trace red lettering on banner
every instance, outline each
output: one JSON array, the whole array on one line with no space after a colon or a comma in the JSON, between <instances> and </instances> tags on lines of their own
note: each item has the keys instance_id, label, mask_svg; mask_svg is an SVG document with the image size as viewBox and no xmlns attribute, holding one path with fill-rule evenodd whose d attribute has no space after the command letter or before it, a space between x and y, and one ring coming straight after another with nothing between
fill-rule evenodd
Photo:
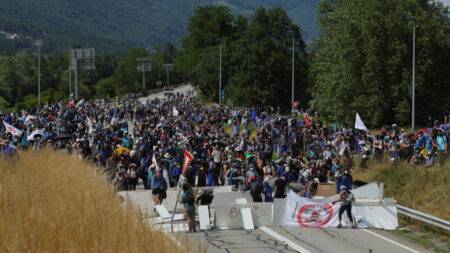
<instances>
[{"instance_id":1,"label":"red lettering on banner","mask_svg":"<svg viewBox=\"0 0 450 253\"><path fill-rule=\"evenodd\" d=\"M313 204L311 205L306 205L300 208L297 218L298 218L298 222L301 226L308 227L321 227L325 226L331 220L333 213L333 209L332 205L328 204Z\"/></svg>"}]
</instances>

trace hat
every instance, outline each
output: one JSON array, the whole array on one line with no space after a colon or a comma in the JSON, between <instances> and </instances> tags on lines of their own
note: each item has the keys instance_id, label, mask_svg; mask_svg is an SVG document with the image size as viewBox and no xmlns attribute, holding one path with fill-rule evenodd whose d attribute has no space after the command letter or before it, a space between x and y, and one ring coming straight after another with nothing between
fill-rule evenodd
<instances>
[{"instance_id":1,"label":"hat","mask_svg":"<svg viewBox=\"0 0 450 253\"><path fill-rule=\"evenodd\" d=\"M340 188L340 190L346 189L348 188L344 185L341 185Z\"/></svg>"}]
</instances>

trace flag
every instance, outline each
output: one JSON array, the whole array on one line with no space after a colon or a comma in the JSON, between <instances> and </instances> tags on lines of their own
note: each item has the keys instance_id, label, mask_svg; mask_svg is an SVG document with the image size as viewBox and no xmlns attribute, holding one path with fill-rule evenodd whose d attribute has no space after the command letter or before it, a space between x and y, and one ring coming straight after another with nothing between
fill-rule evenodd
<instances>
[{"instance_id":1,"label":"flag","mask_svg":"<svg viewBox=\"0 0 450 253\"><path fill-rule=\"evenodd\" d=\"M247 159L252 157L255 156L251 153L245 153L245 156Z\"/></svg>"},{"instance_id":2,"label":"flag","mask_svg":"<svg viewBox=\"0 0 450 253\"><path fill-rule=\"evenodd\" d=\"M174 118L175 116L176 118L179 114L179 112L175 106L173 106L173 110L172 110Z\"/></svg>"},{"instance_id":3,"label":"flag","mask_svg":"<svg viewBox=\"0 0 450 253\"><path fill-rule=\"evenodd\" d=\"M88 128L88 133L91 134L93 133L94 129L93 124L90 118L87 116L86 119L87 124Z\"/></svg>"},{"instance_id":4,"label":"flag","mask_svg":"<svg viewBox=\"0 0 450 253\"><path fill-rule=\"evenodd\" d=\"M76 107L77 108L82 105L85 101L86 100L82 99L81 100L77 102Z\"/></svg>"},{"instance_id":5,"label":"flag","mask_svg":"<svg viewBox=\"0 0 450 253\"><path fill-rule=\"evenodd\" d=\"M193 159L193 155L188 151L186 149L184 152L184 161L182 170L182 174L185 174L186 171Z\"/></svg>"},{"instance_id":6,"label":"flag","mask_svg":"<svg viewBox=\"0 0 450 253\"><path fill-rule=\"evenodd\" d=\"M5 126L6 130L6 132L12 133L11 134L14 136L20 136L22 133L22 131L16 128L12 125L4 121L3 122Z\"/></svg>"},{"instance_id":7,"label":"flag","mask_svg":"<svg viewBox=\"0 0 450 253\"><path fill-rule=\"evenodd\" d=\"M33 140L34 140L37 135L40 135L44 137L44 132L45 131L41 130L37 129L39 130L34 130L27 138L28 141Z\"/></svg>"},{"instance_id":8,"label":"flag","mask_svg":"<svg viewBox=\"0 0 450 253\"><path fill-rule=\"evenodd\" d=\"M309 113L306 113L305 116L305 124L306 128L310 128L310 123L311 125L309 117Z\"/></svg>"},{"instance_id":9,"label":"flag","mask_svg":"<svg viewBox=\"0 0 450 253\"><path fill-rule=\"evenodd\" d=\"M153 153L152 160L152 164L154 164L156 166L157 165L157 161L155 156Z\"/></svg>"},{"instance_id":10,"label":"flag","mask_svg":"<svg viewBox=\"0 0 450 253\"><path fill-rule=\"evenodd\" d=\"M354 128L357 129L367 132L368 132L368 129L367 128L360 117L358 113L356 113L355 126Z\"/></svg>"}]
</instances>

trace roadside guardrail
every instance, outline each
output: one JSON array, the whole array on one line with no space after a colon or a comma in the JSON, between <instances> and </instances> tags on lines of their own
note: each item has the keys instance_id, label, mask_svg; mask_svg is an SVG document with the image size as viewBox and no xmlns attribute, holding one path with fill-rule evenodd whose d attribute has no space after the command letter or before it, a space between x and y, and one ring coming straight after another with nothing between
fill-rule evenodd
<instances>
[{"instance_id":1,"label":"roadside guardrail","mask_svg":"<svg viewBox=\"0 0 450 253\"><path fill-rule=\"evenodd\" d=\"M432 225L439 227L448 231L450 231L450 222L431 215L426 214L422 212L406 207L397 204L397 212L404 215L409 217L423 222Z\"/></svg>"}]
</instances>

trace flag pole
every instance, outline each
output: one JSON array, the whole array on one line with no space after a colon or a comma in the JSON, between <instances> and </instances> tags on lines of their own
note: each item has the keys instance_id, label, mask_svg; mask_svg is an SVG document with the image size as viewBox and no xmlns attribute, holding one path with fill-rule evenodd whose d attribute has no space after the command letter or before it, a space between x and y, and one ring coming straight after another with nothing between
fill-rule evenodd
<instances>
[{"instance_id":1,"label":"flag pole","mask_svg":"<svg viewBox=\"0 0 450 253\"><path fill-rule=\"evenodd\" d=\"M171 227L171 232L173 232L173 223L176 210L179 200L181 193L182 183L187 183L187 180L185 176L187 169L189 166L192 160L192 155L189 151L185 150L184 153L184 162L182 170L182 173L177 184L178 192L174 209L172 213L171 222L170 221Z\"/></svg>"}]
</instances>

